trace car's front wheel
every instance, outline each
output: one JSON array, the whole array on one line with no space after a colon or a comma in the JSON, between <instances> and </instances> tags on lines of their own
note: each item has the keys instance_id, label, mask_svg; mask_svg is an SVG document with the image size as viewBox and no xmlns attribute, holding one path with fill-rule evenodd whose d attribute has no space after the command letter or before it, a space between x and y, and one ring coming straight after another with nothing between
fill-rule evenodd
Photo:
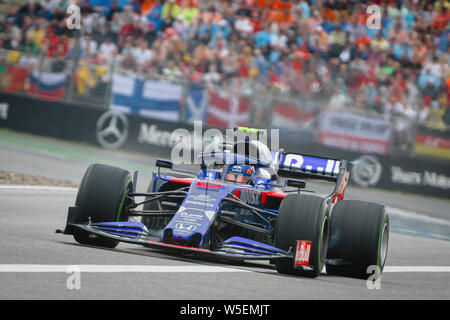
<instances>
[{"instance_id":1,"label":"car's front wheel","mask_svg":"<svg viewBox=\"0 0 450 320\"><path fill-rule=\"evenodd\" d=\"M126 221L127 217L125 208L133 200L127 199L127 194L132 188L132 180L129 172L123 169L103 164L92 164L86 171L79 188L75 205L77 206L75 223L98 222ZM114 240L100 237L82 230L76 229L74 232L74 239L81 244L93 245L112 248L117 246L118 242Z\"/></svg>"},{"instance_id":2,"label":"car's front wheel","mask_svg":"<svg viewBox=\"0 0 450 320\"><path fill-rule=\"evenodd\" d=\"M275 264L278 273L295 275L314 278L320 274L324 266L328 244L329 224L328 206L323 198L310 195L305 195L291 194L284 198L280 206L277 221L275 235L275 246L281 249L295 253L297 244L297 240L311 241L309 261L308 266L313 270L305 270L302 268L294 268L294 260L276 260Z\"/></svg>"}]
</instances>

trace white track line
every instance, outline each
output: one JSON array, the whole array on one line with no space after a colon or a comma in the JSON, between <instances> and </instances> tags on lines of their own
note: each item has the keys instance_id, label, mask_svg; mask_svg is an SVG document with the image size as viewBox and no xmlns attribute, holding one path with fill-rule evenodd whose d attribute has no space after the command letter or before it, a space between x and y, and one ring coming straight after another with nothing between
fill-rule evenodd
<instances>
[{"instance_id":1,"label":"white track line","mask_svg":"<svg viewBox=\"0 0 450 320\"><path fill-rule=\"evenodd\" d=\"M438 218L432 217L428 215L420 213L410 210L401 209L396 207L392 207L388 206L387 210L390 216L396 216L406 218L406 219L419 221L430 224L437 224L441 226L446 226L450 227L450 220L446 220Z\"/></svg>"},{"instance_id":2,"label":"white track line","mask_svg":"<svg viewBox=\"0 0 450 320\"><path fill-rule=\"evenodd\" d=\"M398 273L419 272L424 272L428 273L441 272L450 272L450 266L385 266L383 272L384 273Z\"/></svg>"},{"instance_id":3,"label":"white track line","mask_svg":"<svg viewBox=\"0 0 450 320\"><path fill-rule=\"evenodd\" d=\"M244 272L259 272L250 268L240 269L240 268L200 265L169 266L159 265L148 266L146 265L57 265L35 264L0 264L0 273L71 273L75 271L90 273L221 273ZM383 271L385 273L435 273L439 272L442 273L450 272L450 266L386 266Z\"/></svg>"},{"instance_id":4,"label":"white track line","mask_svg":"<svg viewBox=\"0 0 450 320\"><path fill-rule=\"evenodd\" d=\"M0 264L0 273L4 272L19 273L46 272L46 273L57 272L55 273L61 272L66 273L76 271L94 273L159 273L216 273L239 272L249 272L251 271L241 269L224 267L203 265L181 266L172 266L156 265L151 266L145 265L55 265L33 264Z\"/></svg>"},{"instance_id":5,"label":"white track line","mask_svg":"<svg viewBox=\"0 0 450 320\"><path fill-rule=\"evenodd\" d=\"M39 190L46 191L44 190L51 191L76 191L77 189L78 188L68 187L60 187L52 186L32 185L15 185L1 184L0 186L0 190L36 190L41 191Z\"/></svg>"}]
</instances>

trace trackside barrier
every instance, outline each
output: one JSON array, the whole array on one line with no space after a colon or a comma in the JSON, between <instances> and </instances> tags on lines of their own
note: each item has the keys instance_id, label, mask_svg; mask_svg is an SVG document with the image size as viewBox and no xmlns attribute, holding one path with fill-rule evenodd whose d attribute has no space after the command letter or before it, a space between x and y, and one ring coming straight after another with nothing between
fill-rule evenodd
<instances>
[{"instance_id":1,"label":"trackside barrier","mask_svg":"<svg viewBox=\"0 0 450 320\"><path fill-rule=\"evenodd\" d=\"M169 157L173 146L179 142L180 137L173 133L176 129L183 129L188 134L193 134L195 128L190 124L164 121L147 118L136 115L125 115L114 111L81 106L67 102L51 101L44 101L29 97L12 93L0 93L0 128L7 128L37 135L87 143L112 149L117 148L147 154ZM314 142L313 135L305 135L300 145L298 137L294 143L294 136L280 135L280 147L292 152L306 154L312 154L319 157L349 160L350 182L360 186L402 191L447 198L450 193L450 166L448 161L402 157L397 157L351 152L324 146Z\"/></svg>"}]
</instances>

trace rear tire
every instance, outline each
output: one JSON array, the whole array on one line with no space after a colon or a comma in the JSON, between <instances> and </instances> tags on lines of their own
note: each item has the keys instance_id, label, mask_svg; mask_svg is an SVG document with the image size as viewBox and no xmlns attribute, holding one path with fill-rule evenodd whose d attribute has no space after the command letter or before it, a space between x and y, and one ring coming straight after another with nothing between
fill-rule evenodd
<instances>
[{"instance_id":1,"label":"rear tire","mask_svg":"<svg viewBox=\"0 0 450 320\"><path fill-rule=\"evenodd\" d=\"M368 271L369 266L377 266L381 275L386 261L389 237L389 217L384 206L377 204L363 201L347 200L342 200L337 203L333 210L330 221L330 237L327 258L326 270L328 274L365 279L372 275L374 270ZM339 261L338 264L333 264L332 260Z\"/></svg>"},{"instance_id":2,"label":"rear tire","mask_svg":"<svg viewBox=\"0 0 450 320\"><path fill-rule=\"evenodd\" d=\"M280 206L276 227L275 238L275 246L279 248L287 251L291 248L291 252L295 253L297 240L312 241L309 262L309 266L313 267L313 270L305 270L294 267L294 260L276 260L275 263L278 273L314 278L320 274L325 264L325 259L327 250L329 229L328 207L323 198L315 196L291 194L284 198Z\"/></svg>"},{"instance_id":3,"label":"rear tire","mask_svg":"<svg viewBox=\"0 0 450 320\"><path fill-rule=\"evenodd\" d=\"M128 171L112 166L100 164L92 164L86 171L78 191L75 205L77 209L76 223L87 223L89 220L94 223L101 222L126 221L128 218L125 212L125 207L133 201L126 198L127 194L132 188L132 180ZM99 237L84 231L77 229L74 232L74 237L76 241L82 244L113 248L119 243L115 240Z\"/></svg>"}]
</instances>

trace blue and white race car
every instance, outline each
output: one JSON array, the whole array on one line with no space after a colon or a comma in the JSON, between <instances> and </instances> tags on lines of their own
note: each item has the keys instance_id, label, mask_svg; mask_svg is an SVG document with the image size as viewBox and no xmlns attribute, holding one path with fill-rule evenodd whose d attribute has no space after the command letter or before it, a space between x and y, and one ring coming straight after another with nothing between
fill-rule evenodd
<instances>
[{"instance_id":1,"label":"blue and white race car","mask_svg":"<svg viewBox=\"0 0 450 320\"><path fill-rule=\"evenodd\" d=\"M265 144L247 138L217 152L203 153L199 172L191 172L174 168L172 162L167 160L156 160L158 171L154 173L147 192L143 193L136 192L137 172L132 175L126 170L102 164L93 164L87 169L78 191L75 206L69 208L65 230L56 232L73 235L77 243L112 248L123 242L172 251L185 255L208 256L230 261L267 260L274 264L279 273L310 277L317 277L325 266L328 274L368 279L375 269L380 275L386 262L389 234L389 217L383 205L363 201L343 200L349 176L347 161L270 150ZM306 182L309 178L328 181L334 184L332 193L320 197L306 188ZM161 168L170 169L169 173L161 173Z\"/></svg>"}]
</instances>

